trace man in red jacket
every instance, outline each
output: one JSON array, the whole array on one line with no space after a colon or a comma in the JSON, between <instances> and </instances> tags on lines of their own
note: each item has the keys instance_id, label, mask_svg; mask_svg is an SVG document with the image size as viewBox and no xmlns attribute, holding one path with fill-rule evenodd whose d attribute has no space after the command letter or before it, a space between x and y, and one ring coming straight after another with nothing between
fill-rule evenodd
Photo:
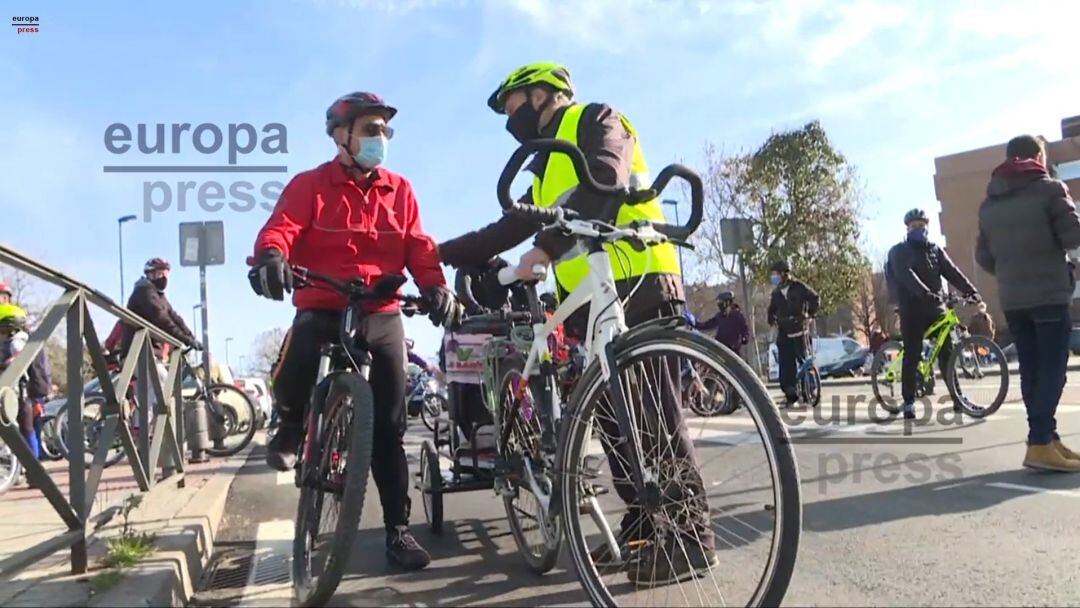
<instances>
[{"instance_id":1,"label":"man in red jacket","mask_svg":"<svg viewBox=\"0 0 1080 608\"><path fill-rule=\"evenodd\" d=\"M393 131L387 124L397 111L374 94L358 92L340 97L326 112L326 131L337 145L337 158L294 177L284 190L273 213L257 236L254 250L256 262L248 277L256 294L280 301L292 287L290 262L345 280L359 277L371 283L388 274L402 274L407 267L429 302L429 315L434 323L453 323L460 318L460 306L447 288L435 243L422 229L414 193L408 180L381 167ZM387 534L387 553L391 560L408 569L424 568L431 558L409 532L409 473L402 440L406 428L404 331L397 302L390 300L371 303L359 328L372 356L370 378L375 404L372 474L379 491ZM336 338L346 299L331 290L312 288L295 292L292 300L298 311L272 372L275 403L282 424L268 447L267 463L280 471L292 469L301 439L304 408L316 379L320 346Z\"/></svg>"}]
</instances>

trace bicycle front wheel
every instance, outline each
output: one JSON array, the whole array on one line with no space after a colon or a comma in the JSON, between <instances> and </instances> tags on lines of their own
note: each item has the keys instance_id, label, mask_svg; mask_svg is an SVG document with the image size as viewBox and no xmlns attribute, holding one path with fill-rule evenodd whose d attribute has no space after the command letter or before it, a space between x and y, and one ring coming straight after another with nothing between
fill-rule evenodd
<instances>
[{"instance_id":1,"label":"bicycle front wheel","mask_svg":"<svg viewBox=\"0 0 1080 608\"><path fill-rule=\"evenodd\" d=\"M254 401L242 390L230 384L210 384L206 390L206 400L207 416L211 445L206 449L211 456L224 457L234 455L249 445L257 429L256 411Z\"/></svg>"},{"instance_id":2,"label":"bicycle front wheel","mask_svg":"<svg viewBox=\"0 0 1080 608\"><path fill-rule=\"evenodd\" d=\"M541 425L539 407L531 389L529 380L522 375L523 365L519 359L509 365L500 383L500 430L506 441L500 446L501 456L516 469L502 492L504 505L512 534L529 568L540 575L550 571L556 563L562 542L561 518L554 514L551 499L554 483L553 474L541 444Z\"/></svg>"},{"instance_id":3,"label":"bicycle front wheel","mask_svg":"<svg viewBox=\"0 0 1080 608\"><path fill-rule=\"evenodd\" d=\"M4 441L0 439L0 494L4 493L15 484L18 479L21 472L21 464L16 457L14 453Z\"/></svg>"},{"instance_id":4,"label":"bicycle front wheel","mask_svg":"<svg viewBox=\"0 0 1080 608\"><path fill-rule=\"evenodd\" d=\"M874 356L871 368L871 384L875 398L885 411L891 414L899 414L902 408L902 357L903 353L902 344L898 341L892 340L882 345Z\"/></svg>"},{"instance_id":5,"label":"bicycle front wheel","mask_svg":"<svg viewBox=\"0 0 1080 608\"><path fill-rule=\"evenodd\" d=\"M577 574L594 606L776 606L782 602L795 565L801 531L801 504L799 475L787 430L764 386L741 359L709 338L678 329L655 329L626 337L617 345L615 369L630 411L630 432L622 433L598 362L592 363L576 389L563 427L560 490L567 539ZM743 404L754 430L719 430L706 418L682 420L678 374L687 362L721 378ZM633 443L638 445L645 487L639 494L632 481Z\"/></svg>"},{"instance_id":6,"label":"bicycle front wheel","mask_svg":"<svg viewBox=\"0 0 1080 608\"><path fill-rule=\"evenodd\" d=\"M991 415L999 409L1007 396L1009 384L1009 371L1006 357L996 343L984 336L971 336L962 339L954 348L946 368L950 377L946 379L950 394L954 402L967 414L976 418L981 418Z\"/></svg>"},{"instance_id":7,"label":"bicycle front wheel","mask_svg":"<svg viewBox=\"0 0 1080 608\"><path fill-rule=\"evenodd\" d=\"M315 394L326 394L325 403L309 415L309 428L301 466L301 489L295 526L292 564L294 593L301 606L322 606L328 602L340 582L360 522L372 457L374 411L372 392L367 382L355 375L342 373L331 377L326 393L317 386Z\"/></svg>"}]
</instances>

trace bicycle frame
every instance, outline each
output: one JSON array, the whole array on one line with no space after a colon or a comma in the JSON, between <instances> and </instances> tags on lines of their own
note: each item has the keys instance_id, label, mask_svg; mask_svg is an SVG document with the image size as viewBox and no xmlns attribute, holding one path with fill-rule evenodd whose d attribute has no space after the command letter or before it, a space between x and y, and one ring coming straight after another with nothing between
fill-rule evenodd
<instances>
[{"instance_id":1,"label":"bicycle frame","mask_svg":"<svg viewBox=\"0 0 1080 608\"><path fill-rule=\"evenodd\" d=\"M918 370L920 377L925 379L933 376L933 365L947 340L953 339L955 330L961 325L959 317L954 309L951 307L928 327L924 334L924 340L931 340L933 345L929 356L920 359ZM900 372L905 351L902 346L895 360L891 363L887 372L887 380L895 381Z\"/></svg>"}]
</instances>

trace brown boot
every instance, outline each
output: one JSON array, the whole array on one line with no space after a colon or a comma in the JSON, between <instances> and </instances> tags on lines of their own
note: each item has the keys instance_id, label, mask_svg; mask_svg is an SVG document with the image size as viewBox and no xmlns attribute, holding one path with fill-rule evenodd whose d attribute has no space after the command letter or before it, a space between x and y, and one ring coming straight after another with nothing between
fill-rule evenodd
<instances>
[{"instance_id":1,"label":"brown boot","mask_svg":"<svg viewBox=\"0 0 1080 608\"><path fill-rule=\"evenodd\" d=\"M1071 460L1080 460L1080 455L1067 447L1062 443L1060 439L1055 439L1050 444L1064 457Z\"/></svg>"},{"instance_id":2,"label":"brown boot","mask_svg":"<svg viewBox=\"0 0 1080 608\"><path fill-rule=\"evenodd\" d=\"M1080 472L1080 460L1074 460L1067 458L1051 444L1028 444L1023 466L1040 470L1064 472Z\"/></svg>"}]
</instances>

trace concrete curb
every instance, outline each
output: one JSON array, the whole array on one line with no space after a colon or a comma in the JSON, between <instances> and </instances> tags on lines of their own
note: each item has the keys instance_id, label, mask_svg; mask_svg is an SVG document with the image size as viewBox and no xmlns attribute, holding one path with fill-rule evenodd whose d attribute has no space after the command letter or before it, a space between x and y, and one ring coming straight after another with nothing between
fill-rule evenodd
<instances>
[{"instance_id":1,"label":"concrete curb","mask_svg":"<svg viewBox=\"0 0 1080 608\"><path fill-rule=\"evenodd\" d=\"M134 567L121 570L122 576L116 585L102 593L93 595L86 605L90 607L165 606L184 607L191 598L213 551L214 541L224 514L229 489L236 475L246 462L254 446L249 446L238 454L225 460L220 470L196 488L184 488L175 493L151 497L132 512L131 520L134 530L156 534L154 553ZM120 525L115 525L95 536L94 542L103 548L107 539L119 535Z\"/></svg>"}]
</instances>

